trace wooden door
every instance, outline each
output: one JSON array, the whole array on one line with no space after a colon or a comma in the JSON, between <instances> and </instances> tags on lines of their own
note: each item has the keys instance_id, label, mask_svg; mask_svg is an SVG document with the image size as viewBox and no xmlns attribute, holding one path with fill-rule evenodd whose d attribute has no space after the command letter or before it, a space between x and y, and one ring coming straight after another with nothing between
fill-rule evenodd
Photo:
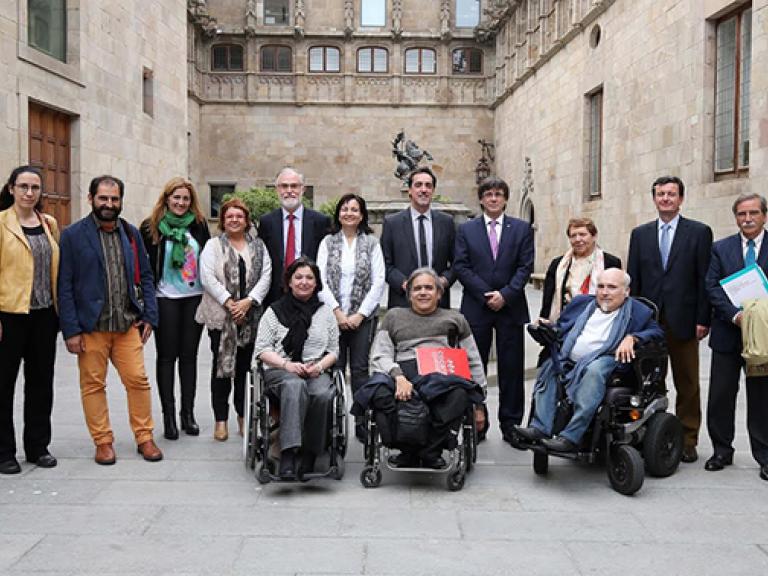
<instances>
[{"instance_id":1,"label":"wooden door","mask_svg":"<svg viewBox=\"0 0 768 576\"><path fill-rule=\"evenodd\" d=\"M51 109L36 103L29 102L29 164L42 170L44 182L44 193L43 197L44 211L54 216L62 228L71 222L71 179L70 166L71 150L70 135L71 117L59 111Z\"/></svg>"}]
</instances>

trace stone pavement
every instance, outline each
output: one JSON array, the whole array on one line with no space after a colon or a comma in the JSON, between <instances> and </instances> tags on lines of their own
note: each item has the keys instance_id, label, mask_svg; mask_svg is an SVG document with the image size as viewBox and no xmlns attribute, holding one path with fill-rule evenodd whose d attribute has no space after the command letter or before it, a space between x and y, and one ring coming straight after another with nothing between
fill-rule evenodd
<instances>
[{"instance_id":1,"label":"stone pavement","mask_svg":"<svg viewBox=\"0 0 768 576\"><path fill-rule=\"evenodd\" d=\"M530 453L517 451L503 443L495 426L480 450L479 461L461 492L447 492L442 477L387 472L379 489L363 489L358 481L362 459L360 445L353 440L343 481L325 480L299 485L261 485L244 469L238 436L224 443L214 442L207 381L211 360L206 335L201 345L200 382L196 414L203 431L199 438L184 436L176 442L157 439L166 456L162 463L145 463L136 453L127 422L124 391L112 372L108 388L119 462L111 467L96 466L80 408L76 363L61 344L59 349L52 451L59 459L59 467L48 471L23 463L22 475L0 478L0 574L5 575L200 575L357 574L380 575L433 574L490 574L755 575L768 574L768 483L761 481L748 449L743 394L739 401L735 465L717 474L702 470L711 447L703 434L700 462L682 466L674 476L666 479L647 478L641 491L629 498L612 491L603 468L553 460L547 477L536 477L532 470ZM702 347L702 375L706 377L710 357ZM146 354L148 366L154 366L154 346L149 345ZM497 406L496 389L489 390L492 414ZM535 363L536 347L531 342L527 361ZM19 387L16 414L19 423L22 395ZM536 293L530 308L537 311Z\"/></svg>"}]
</instances>

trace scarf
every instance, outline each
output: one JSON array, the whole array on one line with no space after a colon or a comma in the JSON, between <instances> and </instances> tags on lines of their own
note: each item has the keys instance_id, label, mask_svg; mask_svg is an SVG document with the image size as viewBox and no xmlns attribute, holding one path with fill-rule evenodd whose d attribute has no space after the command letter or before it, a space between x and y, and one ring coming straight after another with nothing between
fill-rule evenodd
<instances>
[{"instance_id":1,"label":"scarf","mask_svg":"<svg viewBox=\"0 0 768 576\"><path fill-rule=\"evenodd\" d=\"M185 260L185 248L188 243L187 232L189 227L195 219L194 213L188 212L182 216L178 216L167 210L158 224L158 230L163 236L172 242L171 261L172 267L179 269L183 267Z\"/></svg>"},{"instance_id":2,"label":"scarf","mask_svg":"<svg viewBox=\"0 0 768 576\"><path fill-rule=\"evenodd\" d=\"M557 320L564 306L568 304L576 294L596 294L598 274L605 269L604 256L603 250L596 246L592 253L587 259L586 275L582 275L578 278L572 277L571 267L574 261L573 250L569 249L564 255L557 267L555 278L555 290L550 311L549 319L553 322ZM566 291L568 283L572 289ZM574 285L578 287L574 294Z\"/></svg>"},{"instance_id":3,"label":"scarf","mask_svg":"<svg viewBox=\"0 0 768 576\"><path fill-rule=\"evenodd\" d=\"M289 291L271 306L280 324L288 328L288 332L282 341L282 346L286 355L294 362L302 362L304 345L308 335L308 330L311 324L313 315L322 304L316 291L306 303L297 299Z\"/></svg>"},{"instance_id":4,"label":"scarf","mask_svg":"<svg viewBox=\"0 0 768 576\"><path fill-rule=\"evenodd\" d=\"M372 269L371 262L374 248L377 242L376 238L371 235L363 234L358 234L355 247L355 270L350 297L350 305L348 313L352 314L358 311L364 299L372 285ZM337 301L340 301L341 265L343 245L346 240L342 231L325 238L328 245L328 255L326 267L326 275L329 287Z\"/></svg>"},{"instance_id":5,"label":"scarf","mask_svg":"<svg viewBox=\"0 0 768 576\"><path fill-rule=\"evenodd\" d=\"M607 339L602 346L579 359L572 368L565 376L568 382L568 388L577 387L589 364L599 357L614 352L625 336L631 319L632 302L628 298L620 309L614 321ZM586 307L579 316L565 338L558 356L560 362L568 358L578 338L592 314L596 311L596 300L592 300Z\"/></svg>"},{"instance_id":6,"label":"scarf","mask_svg":"<svg viewBox=\"0 0 768 576\"><path fill-rule=\"evenodd\" d=\"M247 296L261 277L264 252L265 248L262 240L256 236L255 230L251 228L246 234L247 250L250 261L250 267L244 267L247 271L242 294L240 288L240 255L231 245L225 233L218 238L223 258L224 285L231 297L238 300ZM258 324L262 311L262 306L252 306L242 324L237 325L228 314L223 326L218 353L218 360L216 371L216 378L233 378L235 373L236 348L245 346L255 340Z\"/></svg>"}]
</instances>

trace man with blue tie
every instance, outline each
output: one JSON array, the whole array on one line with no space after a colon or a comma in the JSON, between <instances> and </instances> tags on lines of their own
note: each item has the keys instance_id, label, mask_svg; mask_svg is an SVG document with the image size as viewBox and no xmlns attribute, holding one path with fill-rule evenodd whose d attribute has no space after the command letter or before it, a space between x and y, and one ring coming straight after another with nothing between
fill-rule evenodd
<instances>
[{"instance_id":1,"label":"man with blue tie","mask_svg":"<svg viewBox=\"0 0 768 576\"><path fill-rule=\"evenodd\" d=\"M461 225L457 231L454 266L457 276L464 288L461 306L461 311L469 322L486 372L493 334L495 329L498 370L499 406L498 416L502 437L511 444L514 440L513 427L521 423L524 409L524 326L530 319L524 290L534 266L534 242L532 228L526 221L504 215L509 195L508 185L501 179L493 177L484 180L478 188L478 197L484 214Z\"/></svg>"},{"instance_id":2,"label":"man with blue tie","mask_svg":"<svg viewBox=\"0 0 768 576\"><path fill-rule=\"evenodd\" d=\"M732 304L719 281L749 265L756 264L768 274L768 245L764 229L768 207L765 198L757 194L740 195L733 204L733 212L740 232L713 243L710 266L706 276L706 288L713 307L712 329L709 342L712 352L707 410L707 427L715 454L704 464L707 471L719 471L733 462L734 419L740 376L743 367L741 330L743 311ZM746 379L747 405L747 427L752 454L760 466L760 478L768 482L768 377L748 377Z\"/></svg>"},{"instance_id":3,"label":"man with blue tie","mask_svg":"<svg viewBox=\"0 0 768 576\"><path fill-rule=\"evenodd\" d=\"M654 302L660 311L660 323L664 329L676 392L676 414L683 425L684 435L683 462L695 462L698 457L696 448L701 421L698 342L708 334L711 314L705 288L704 279L708 268L712 242L712 231L707 225L682 216L680 212L684 199L685 187L681 179L675 176L661 176L654 181L651 192L659 218L635 228L630 237L627 270L631 278L631 294L636 297L644 297Z\"/></svg>"}]
</instances>

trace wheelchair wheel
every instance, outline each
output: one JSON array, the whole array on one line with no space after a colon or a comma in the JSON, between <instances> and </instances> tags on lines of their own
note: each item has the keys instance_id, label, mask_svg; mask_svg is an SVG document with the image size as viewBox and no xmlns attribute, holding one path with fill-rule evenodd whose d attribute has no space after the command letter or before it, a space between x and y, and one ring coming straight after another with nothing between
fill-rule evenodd
<instances>
[{"instance_id":1,"label":"wheelchair wheel","mask_svg":"<svg viewBox=\"0 0 768 576\"><path fill-rule=\"evenodd\" d=\"M638 491L642 486L644 479L644 464L642 458L639 453L634 447L627 445L618 445L610 448L611 452L608 459L608 475L612 488L623 495L631 495Z\"/></svg>"},{"instance_id":2,"label":"wheelchair wheel","mask_svg":"<svg viewBox=\"0 0 768 576\"><path fill-rule=\"evenodd\" d=\"M446 483L448 490L453 491L458 491L462 489L464 485L466 476L465 472L460 470L447 474Z\"/></svg>"},{"instance_id":3,"label":"wheelchair wheel","mask_svg":"<svg viewBox=\"0 0 768 576\"><path fill-rule=\"evenodd\" d=\"M365 467L362 471L360 475L360 481L363 487L368 488L374 488L378 487L381 483L382 478L382 474L381 470L370 467Z\"/></svg>"},{"instance_id":4,"label":"wheelchair wheel","mask_svg":"<svg viewBox=\"0 0 768 576\"><path fill-rule=\"evenodd\" d=\"M533 467L535 474L540 475L546 475L548 472L548 454L543 452L535 451L533 453Z\"/></svg>"},{"instance_id":5,"label":"wheelchair wheel","mask_svg":"<svg viewBox=\"0 0 768 576\"><path fill-rule=\"evenodd\" d=\"M642 453L648 473L657 477L668 477L678 469L683 448L683 434L682 425L677 417L665 412L657 412L648 421L643 442Z\"/></svg>"}]
</instances>

